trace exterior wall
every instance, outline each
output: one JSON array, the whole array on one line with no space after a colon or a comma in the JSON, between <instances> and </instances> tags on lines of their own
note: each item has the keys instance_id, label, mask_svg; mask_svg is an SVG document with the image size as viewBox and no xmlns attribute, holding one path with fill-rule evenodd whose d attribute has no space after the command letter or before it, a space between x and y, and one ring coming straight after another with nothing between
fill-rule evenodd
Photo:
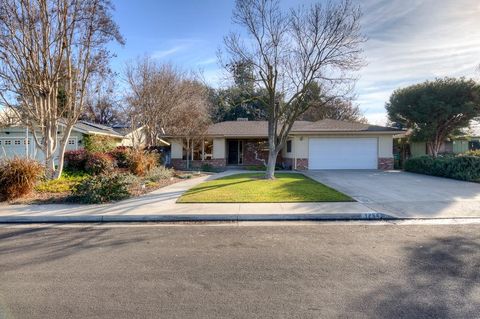
<instances>
[{"instance_id":1,"label":"exterior wall","mask_svg":"<svg viewBox=\"0 0 480 319\"><path fill-rule=\"evenodd\" d=\"M136 130L126 135L125 135L120 144L122 146L132 147L135 146L144 147L146 143L146 136L144 132L143 128L140 128Z\"/></svg>"},{"instance_id":2,"label":"exterior wall","mask_svg":"<svg viewBox=\"0 0 480 319\"><path fill-rule=\"evenodd\" d=\"M383 170L390 170L394 169L394 159L392 158L378 158L378 169Z\"/></svg>"},{"instance_id":3,"label":"exterior wall","mask_svg":"<svg viewBox=\"0 0 480 319\"><path fill-rule=\"evenodd\" d=\"M183 148L182 141L178 139L172 139L171 142L171 152L172 164L174 159L182 159L183 155Z\"/></svg>"},{"instance_id":4,"label":"exterior wall","mask_svg":"<svg viewBox=\"0 0 480 319\"><path fill-rule=\"evenodd\" d=\"M213 159L225 159L226 157L226 142L224 138L214 138L213 141Z\"/></svg>"},{"instance_id":5,"label":"exterior wall","mask_svg":"<svg viewBox=\"0 0 480 319\"><path fill-rule=\"evenodd\" d=\"M469 149L469 141L465 140L456 140L454 141L453 142L453 153L458 154L464 153L468 151Z\"/></svg>"},{"instance_id":6,"label":"exterior wall","mask_svg":"<svg viewBox=\"0 0 480 319\"><path fill-rule=\"evenodd\" d=\"M26 156L26 146L25 148L26 131L24 127L9 127L7 128L0 129L0 158L12 158L16 156L22 157ZM43 152L36 144L32 133L29 131L29 139L28 156L33 159L42 162L45 160L45 156ZM66 147L66 151L74 150L83 148L83 139L84 135L81 133L76 131L72 131L69 139L74 144L67 143ZM20 140L20 145L6 145L4 144L6 140L14 141L16 140ZM56 157L58 157L59 150L57 149ZM61 134L57 135L60 139ZM37 135L41 135L38 131Z\"/></svg>"},{"instance_id":7,"label":"exterior wall","mask_svg":"<svg viewBox=\"0 0 480 319\"><path fill-rule=\"evenodd\" d=\"M468 151L469 147L469 142L466 140L457 140L450 142L444 142L439 149L439 153L452 153L459 154ZM426 146L426 142L411 142L410 147L411 157L417 157L427 155Z\"/></svg>"},{"instance_id":8,"label":"exterior wall","mask_svg":"<svg viewBox=\"0 0 480 319\"><path fill-rule=\"evenodd\" d=\"M417 157L426 155L426 143L424 142L411 142L410 145L410 149L411 157Z\"/></svg>"},{"instance_id":9,"label":"exterior wall","mask_svg":"<svg viewBox=\"0 0 480 319\"><path fill-rule=\"evenodd\" d=\"M207 165L211 165L212 167L219 168L224 168L226 165L226 160L224 159L213 159L209 160L198 160L190 161L189 166L190 164L190 168L197 169L199 169L203 167L201 166ZM187 167L187 161L182 159L175 158L172 158L171 163L174 168L178 170L185 170Z\"/></svg>"},{"instance_id":10,"label":"exterior wall","mask_svg":"<svg viewBox=\"0 0 480 319\"><path fill-rule=\"evenodd\" d=\"M393 158L393 137L389 135L390 136L379 136L378 139L378 157L381 158Z\"/></svg>"},{"instance_id":11,"label":"exterior wall","mask_svg":"<svg viewBox=\"0 0 480 319\"><path fill-rule=\"evenodd\" d=\"M283 148L282 153L282 157L291 159L298 158L308 158L308 137L304 136L292 136L292 137L288 139L292 141L292 150L291 152L287 152L285 147Z\"/></svg>"},{"instance_id":12,"label":"exterior wall","mask_svg":"<svg viewBox=\"0 0 480 319\"><path fill-rule=\"evenodd\" d=\"M308 158L300 158L296 159L296 169L299 170L308 170Z\"/></svg>"}]
</instances>

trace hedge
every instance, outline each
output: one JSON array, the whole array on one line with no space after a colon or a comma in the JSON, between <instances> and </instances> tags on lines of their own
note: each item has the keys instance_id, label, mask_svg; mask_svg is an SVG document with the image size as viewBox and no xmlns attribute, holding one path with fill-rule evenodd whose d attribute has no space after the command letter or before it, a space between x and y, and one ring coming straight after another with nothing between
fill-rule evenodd
<instances>
[{"instance_id":1,"label":"hedge","mask_svg":"<svg viewBox=\"0 0 480 319\"><path fill-rule=\"evenodd\" d=\"M439 157L435 158L428 156L424 156L408 159L405 163L405 170L410 172L443 177L467 181L480 182L480 157L474 156L462 155L457 157L451 156Z\"/></svg>"}]
</instances>

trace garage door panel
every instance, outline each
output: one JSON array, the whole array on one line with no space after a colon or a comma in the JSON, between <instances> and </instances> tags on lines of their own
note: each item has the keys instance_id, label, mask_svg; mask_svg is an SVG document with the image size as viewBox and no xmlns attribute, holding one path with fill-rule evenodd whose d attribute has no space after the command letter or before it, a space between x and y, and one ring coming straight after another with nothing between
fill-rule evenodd
<instances>
[{"instance_id":1,"label":"garage door panel","mask_svg":"<svg viewBox=\"0 0 480 319\"><path fill-rule=\"evenodd\" d=\"M377 138L309 138L309 169L376 169L378 164L377 161L378 156L377 149Z\"/></svg>"}]
</instances>

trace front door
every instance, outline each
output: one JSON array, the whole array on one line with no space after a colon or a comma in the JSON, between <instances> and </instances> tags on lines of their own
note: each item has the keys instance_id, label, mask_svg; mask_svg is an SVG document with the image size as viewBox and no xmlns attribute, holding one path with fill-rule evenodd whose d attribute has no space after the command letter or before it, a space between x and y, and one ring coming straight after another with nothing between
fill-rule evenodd
<instances>
[{"instance_id":1,"label":"front door","mask_svg":"<svg viewBox=\"0 0 480 319\"><path fill-rule=\"evenodd\" d=\"M237 140L229 140L228 143L228 164L233 165L238 165L239 163L239 141Z\"/></svg>"}]
</instances>

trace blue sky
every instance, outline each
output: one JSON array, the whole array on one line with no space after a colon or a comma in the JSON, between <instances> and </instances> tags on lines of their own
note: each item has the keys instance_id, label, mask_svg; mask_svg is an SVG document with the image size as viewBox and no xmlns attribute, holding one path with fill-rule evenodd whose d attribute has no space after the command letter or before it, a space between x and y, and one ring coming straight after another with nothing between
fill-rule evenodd
<instances>
[{"instance_id":1,"label":"blue sky","mask_svg":"<svg viewBox=\"0 0 480 319\"><path fill-rule=\"evenodd\" d=\"M448 76L464 76L480 79L480 72L477 67L480 63L480 1L476 0L356 0L362 7L364 14L362 22L364 32L369 39L365 45L365 55L368 65L359 72L359 80L356 87L357 101L370 122L376 124L384 124L386 120L384 105L395 88L437 77ZM121 73L126 61L148 54L161 62L170 62L184 69L202 70L205 78L213 87L220 84L221 72L216 59L216 50L222 46L223 36L235 27L231 22L231 14L234 4L234 0L137 0L114 0L116 8L114 16L126 40L126 44L123 48L113 44L111 48L118 56L111 62L114 70ZM299 4L314 2L310 0L283 0L282 5L286 7Z\"/></svg>"}]
</instances>

